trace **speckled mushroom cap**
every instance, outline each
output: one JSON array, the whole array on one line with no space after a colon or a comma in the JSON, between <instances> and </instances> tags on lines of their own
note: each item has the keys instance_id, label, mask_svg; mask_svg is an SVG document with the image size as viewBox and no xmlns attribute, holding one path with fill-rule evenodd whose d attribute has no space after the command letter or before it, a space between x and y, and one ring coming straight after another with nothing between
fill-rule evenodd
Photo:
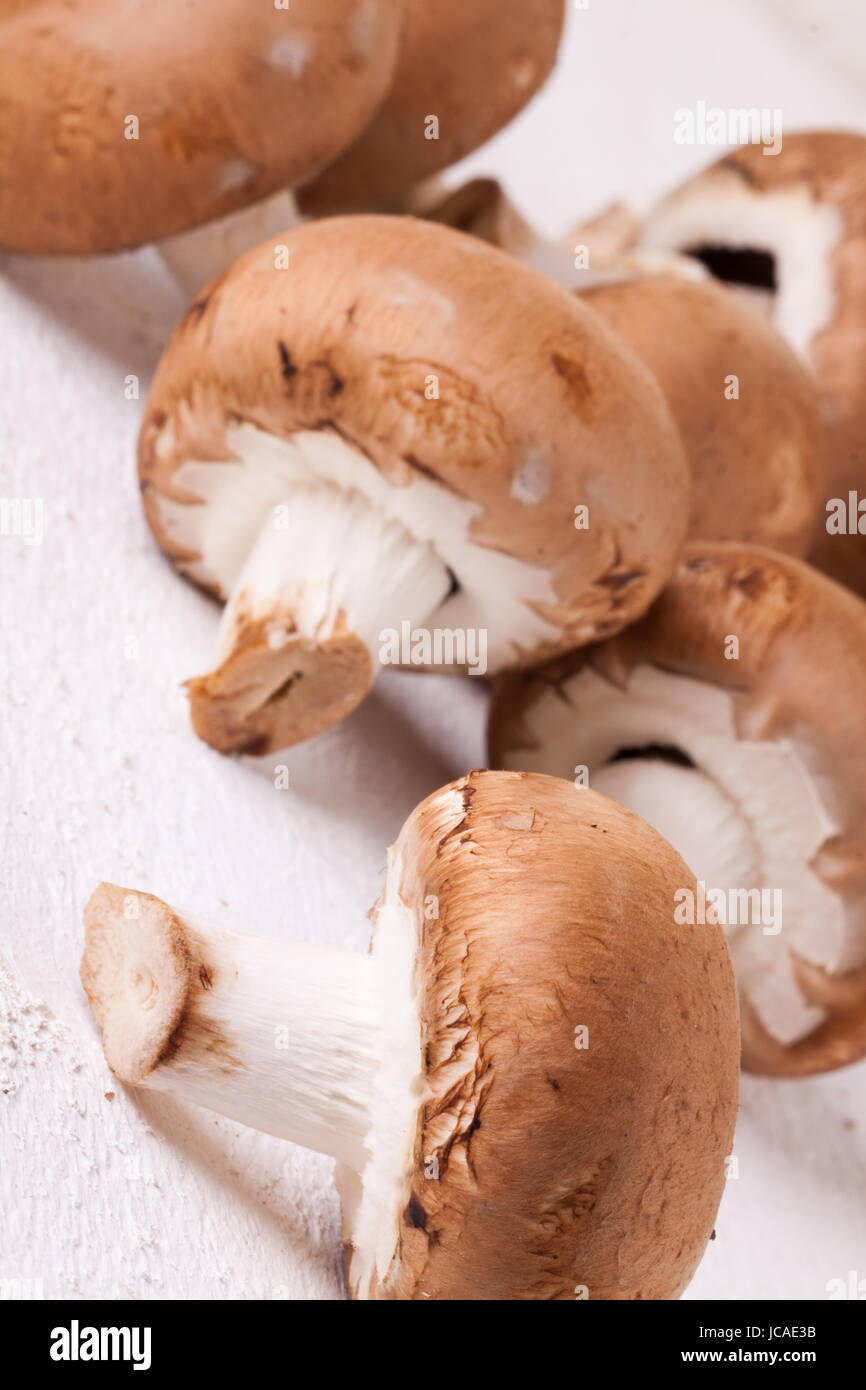
<instances>
[{"instance_id":1,"label":"speckled mushroom cap","mask_svg":"<svg viewBox=\"0 0 866 1390\"><path fill-rule=\"evenodd\" d=\"M688 472L679 436L656 382L589 310L540 274L458 231L409 218L346 217L293 229L284 240L288 269L275 269L274 247L267 243L244 257L193 304L164 353L147 403L139 443L139 469L147 516L159 543L183 571L224 599L230 594L268 514L309 483L362 497L382 517L394 519L451 574L451 586L428 620L443 629L483 628L489 637L489 670L529 662L614 631L644 612L672 567L686 527ZM334 664L328 679L356 704L371 676L337 620L329 629ZM284 708L287 717L263 732L273 747L312 725ZM368 559L377 592L388 589L388 565L381 542ZM257 717L232 733L233 747L247 746L264 735ZM301 709L310 680L279 697ZM588 507L588 528L576 529L575 509Z\"/></svg>"},{"instance_id":2,"label":"speckled mushroom cap","mask_svg":"<svg viewBox=\"0 0 866 1390\"><path fill-rule=\"evenodd\" d=\"M536 775L473 773L429 797L411 814L391 854L399 895L421 926L415 977L425 1070L410 1167L395 1206L402 1215L392 1259L372 1280L353 1244L364 1213L358 1210L357 1181L341 1176L349 1284L354 1295L383 1299L573 1300L583 1285L590 1299L676 1299L691 1278L713 1228L737 1111L737 1009L729 957L721 932L678 929L672 919L673 892L691 877L674 851L639 819L605 798L558 780ZM576 1046L577 1029L586 1028L587 1047ZM426 910L431 897L440 905L437 919Z\"/></svg>"},{"instance_id":3,"label":"speckled mushroom cap","mask_svg":"<svg viewBox=\"0 0 866 1390\"><path fill-rule=\"evenodd\" d=\"M87 254L121 249L179 233L310 178L348 145L371 118L392 77L402 17L401 0L292 0L290 8L241 0L132 0L119 9L108 0L6 0L0 16L0 246L21 252Z\"/></svg>"},{"instance_id":4,"label":"speckled mushroom cap","mask_svg":"<svg viewBox=\"0 0 866 1390\"><path fill-rule=\"evenodd\" d=\"M565 15L565 0L436 0L405 0L405 30L393 85L372 122L350 148L300 194L302 208L314 215L386 205L405 194L413 185L454 163L489 139L524 107L548 77L555 60ZM438 137L429 138L429 117L438 118Z\"/></svg>"},{"instance_id":5,"label":"speckled mushroom cap","mask_svg":"<svg viewBox=\"0 0 866 1390\"><path fill-rule=\"evenodd\" d=\"M642 233L641 244L686 252L699 257L719 277L759 297L783 334L814 371L824 407L829 434L827 498L846 497L850 489L866 495L866 230L866 137L851 132L826 131L785 134L781 151L770 157L759 144L741 147L677 189L653 212ZM817 565L866 596L866 540L858 534L831 535L820 529L812 554Z\"/></svg>"},{"instance_id":6,"label":"speckled mushroom cap","mask_svg":"<svg viewBox=\"0 0 866 1390\"><path fill-rule=\"evenodd\" d=\"M693 281L675 274L641 275L587 289L581 297L625 341L659 381L683 438L692 473L692 509L689 531L694 538L746 540L802 556L812 538L823 501L823 465L820 409L812 380L780 335L756 310L713 281Z\"/></svg>"},{"instance_id":7,"label":"speckled mushroom cap","mask_svg":"<svg viewBox=\"0 0 866 1390\"><path fill-rule=\"evenodd\" d=\"M828 1070L866 1056L866 624L866 603L803 563L753 546L690 542L668 587L644 620L613 640L570 655L523 677L503 678L494 699L490 735L492 764L572 775L575 765L587 766L593 786L612 788L623 758L637 770L643 757L692 765L668 768L678 804L657 803L656 827L675 840L674 825L694 846L693 856L678 846L701 878L700 859L738 865L729 886L746 891L765 884L783 893L784 923L776 936L742 924L731 946L741 988L744 1062L749 1070L793 1077ZM793 1009L797 1024L787 1042L780 1036Z\"/></svg>"}]
</instances>

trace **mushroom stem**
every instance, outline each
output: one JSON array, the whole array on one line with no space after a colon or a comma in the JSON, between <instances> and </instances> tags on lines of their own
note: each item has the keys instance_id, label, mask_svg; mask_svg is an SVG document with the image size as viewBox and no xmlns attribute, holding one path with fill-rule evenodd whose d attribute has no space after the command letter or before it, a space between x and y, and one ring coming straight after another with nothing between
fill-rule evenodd
<instances>
[{"instance_id":1,"label":"mushroom stem","mask_svg":"<svg viewBox=\"0 0 866 1390\"><path fill-rule=\"evenodd\" d=\"M294 489L286 502L271 509L228 601L221 630L217 667L211 674L188 682L193 723L199 736L222 752L243 751L259 754L286 747L324 730L346 716L370 690L379 664L379 651L386 633L425 621L447 594L451 584L450 572L429 542L418 542L396 518L389 516L357 492L324 484Z\"/></svg>"},{"instance_id":2,"label":"mushroom stem","mask_svg":"<svg viewBox=\"0 0 866 1390\"><path fill-rule=\"evenodd\" d=\"M303 221L292 192L282 191L259 202L187 232L163 239L156 245L160 255L175 280L189 300L244 253L269 237L278 237Z\"/></svg>"},{"instance_id":3,"label":"mushroom stem","mask_svg":"<svg viewBox=\"0 0 866 1390\"><path fill-rule=\"evenodd\" d=\"M217 1112L233 1120L332 1156L358 1173L363 1169L381 1051L378 964L371 956L283 940L236 934L197 918L182 916L152 896L102 883L85 910L85 945L80 976L102 1030L107 1061L120 1080L171 1094Z\"/></svg>"},{"instance_id":4,"label":"mushroom stem","mask_svg":"<svg viewBox=\"0 0 866 1390\"><path fill-rule=\"evenodd\" d=\"M635 247L640 222L624 205L613 205L597 216L554 238L541 233L512 205L503 187L495 179L477 178L444 196L439 185L421 187L413 208L419 215L466 232L503 250L542 273L572 293L645 274L673 273L691 280L702 280L707 273L700 265L677 253Z\"/></svg>"}]
</instances>

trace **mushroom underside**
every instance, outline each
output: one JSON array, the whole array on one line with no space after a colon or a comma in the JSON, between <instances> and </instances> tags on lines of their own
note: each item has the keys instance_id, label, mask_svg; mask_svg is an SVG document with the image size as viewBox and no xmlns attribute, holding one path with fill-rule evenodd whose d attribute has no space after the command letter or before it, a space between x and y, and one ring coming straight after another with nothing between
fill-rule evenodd
<instances>
[{"instance_id":1,"label":"mushroom underside","mask_svg":"<svg viewBox=\"0 0 866 1390\"><path fill-rule=\"evenodd\" d=\"M519 660L521 653L557 641L560 631L540 613L557 603L548 570L476 541L471 530L483 510L422 473L408 471L402 486L393 486L366 456L331 430L305 431L286 440L246 423L227 432L233 462L187 461L174 472L174 489L195 502L161 496L154 505L165 544L182 556L179 566L197 582L227 599L214 671L188 683L198 733L221 751L268 752L318 733L349 713L367 692L382 664L487 674Z\"/></svg>"},{"instance_id":2,"label":"mushroom underside","mask_svg":"<svg viewBox=\"0 0 866 1390\"><path fill-rule=\"evenodd\" d=\"M757 193L744 188L740 180L720 181L696 186L663 204L647 222L639 243L644 247L693 256L719 280L742 292L751 302L771 316L777 328L805 361L814 338L832 321L836 308L836 294L830 258L842 234L842 221L835 207L815 203L806 187L796 187L773 193Z\"/></svg>"},{"instance_id":3,"label":"mushroom underside","mask_svg":"<svg viewBox=\"0 0 866 1390\"><path fill-rule=\"evenodd\" d=\"M732 695L700 681L651 666L637 666L624 686L615 685L593 667L586 667L554 689L550 687L522 717L527 745L505 759L508 764L580 779L584 768L592 787L634 810L675 846L698 879L697 898L687 895L675 905L682 921L696 926L718 921L727 933L741 994L771 1038L787 1047L808 1036L827 1019L827 1007L804 994L800 961L831 975L855 969L866 961L866 934L839 894L819 877L816 866L820 852L837 830L810 769L809 749L792 741L744 737L739 730Z\"/></svg>"}]
</instances>

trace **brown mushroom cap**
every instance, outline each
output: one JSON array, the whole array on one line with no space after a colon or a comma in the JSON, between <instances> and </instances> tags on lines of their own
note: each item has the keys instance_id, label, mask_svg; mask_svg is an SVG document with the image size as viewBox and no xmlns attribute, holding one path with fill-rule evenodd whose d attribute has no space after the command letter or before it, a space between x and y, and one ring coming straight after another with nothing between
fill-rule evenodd
<instances>
[{"instance_id":1,"label":"brown mushroom cap","mask_svg":"<svg viewBox=\"0 0 866 1390\"><path fill-rule=\"evenodd\" d=\"M192 306L170 342L154 379L140 435L139 468L147 517L162 548L196 580L226 598L238 574L220 575L195 552L194 531L206 517L207 501L185 487L178 468L197 460L199 480L212 463L236 462L238 496L247 498L258 474L233 451L234 433L242 424L284 442L312 432L347 446L361 487L363 469L386 481L405 509L422 483L472 509L467 539L481 571L502 554L522 562L542 578L550 602L516 591L523 610L544 623L544 637L521 642L510 629L497 632L494 609L501 592L474 591L448 547L458 539L451 522L433 539L478 621L505 652L498 665L528 662L614 631L644 612L671 570L685 527L688 482L681 442L656 382L591 312L541 275L460 232L408 218L346 217L294 229L285 238L290 269L275 269L274 247L265 244L241 259ZM243 543L249 550L274 501L264 466L262 508ZM354 650L345 661L334 651L334 668L363 674ZM575 529L575 508L589 507L589 529ZM306 723L301 715L281 722L282 735ZM307 680L285 695L302 702ZM447 600L437 612L449 627ZM228 525L240 534L233 506Z\"/></svg>"},{"instance_id":2,"label":"brown mushroom cap","mask_svg":"<svg viewBox=\"0 0 866 1390\"><path fill-rule=\"evenodd\" d=\"M713 1228L735 1121L738 1065L737 1007L728 953L720 930L694 931L673 925L673 894L692 877L672 848L638 818L600 795L545 776L509 773L474 773L427 798L408 819L392 853L403 866L398 893L421 926L416 972L425 1074L411 1169L398 1207L403 1213L397 1247L387 1274L366 1296L393 1299L569 1300L583 1284L591 1299L675 1299L690 1280ZM349 1287L357 1290L358 1268L349 1258ZM588 1047L575 1044L577 1028L588 1028ZM432 897L440 905L437 919L427 909Z\"/></svg>"},{"instance_id":3,"label":"brown mushroom cap","mask_svg":"<svg viewBox=\"0 0 866 1390\"><path fill-rule=\"evenodd\" d=\"M590 280L580 296L648 367L661 385L684 442L692 473L692 537L747 540L803 556L814 534L824 491L822 418L813 381L781 336L754 307L710 279L700 280L681 272L695 263L679 258L676 270L640 264L640 253L630 253L637 222L619 205L573 231L568 244L545 241L523 220L494 179L475 179L419 209L422 215L473 234L550 273L562 283L572 242L589 243L591 270L579 272Z\"/></svg>"},{"instance_id":4,"label":"brown mushroom cap","mask_svg":"<svg viewBox=\"0 0 866 1390\"><path fill-rule=\"evenodd\" d=\"M731 284L769 286L775 317L779 286L786 281L796 296L800 284L811 294L821 274L827 276L828 308L805 342L796 343L815 375L825 413L828 435L826 496L846 499L850 489L866 497L866 252L866 137L848 132L822 131L786 134L780 153L768 157L761 145L748 145L734 151L669 195L649 219L642 235L643 243L692 253ZM866 597L866 540L860 534L832 535L821 527L810 558L821 568ZM782 250L784 240L817 213L824 218L828 244ZM745 221L762 207L760 230ZM784 333L787 325L776 318Z\"/></svg>"},{"instance_id":5,"label":"brown mushroom cap","mask_svg":"<svg viewBox=\"0 0 866 1390\"><path fill-rule=\"evenodd\" d=\"M456 162L489 139L521 110L547 79L555 60L565 15L565 0L475 0L470 5L458 0L406 0L405 30L394 82L377 115L356 142L300 194L301 207L312 215L383 206L420 181ZM431 115L439 119L438 139L429 139L425 128Z\"/></svg>"},{"instance_id":6,"label":"brown mushroom cap","mask_svg":"<svg viewBox=\"0 0 866 1390\"><path fill-rule=\"evenodd\" d=\"M574 757L566 770L544 755L527 721L537 701L553 688L567 701L567 682L584 669L596 670L619 689L627 688L631 672L646 666L706 683L730 693L738 741L768 740L793 748L817 787L834 830L808 867L820 882L840 897L848 925L862 925L866 902L866 714L861 693L866 689L866 603L801 562L755 547L730 543L690 542L671 581L644 620L608 642L569 655L537 671L501 680L494 702L490 728L491 762L499 766L543 765L547 772L572 774ZM752 1009L743 1004L743 1061L748 1070L784 1076L808 1075L850 1063L866 1055L866 966L861 959L849 969L834 974L795 956L793 964L803 999L825 1010L825 1021L795 1044L784 1046L768 1035ZM726 659L728 635L739 637L739 659Z\"/></svg>"},{"instance_id":7,"label":"brown mushroom cap","mask_svg":"<svg viewBox=\"0 0 866 1390\"><path fill-rule=\"evenodd\" d=\"M312 177L350 143L369 120L387 88L395 65L402 12L400 0L293 0L289 9L237 0L135 0L119 15L111 1L11 0L0 18L0 246L22 252L87 254L121 249L182 232ZM130 117L138 121L137 138L131 135Z\"/></svg>"},{"instance_id":8,"label":"brown mushroom cap","mask_svg":"<svg viewBox=\"0 0 866 1390\"><path fill-rule=\"evenodd\" d=\"M767 320L719 285L664 274L641 276L584 290L582 298L627 344L658 379L683 438L692 473L692 509L689 531L692 538L748 540L801 556L811 541L822 496L821 420L814 385L790 348ZM737 376L736 397L729 395L730 376Z\"/></svg>"}]
</instances>

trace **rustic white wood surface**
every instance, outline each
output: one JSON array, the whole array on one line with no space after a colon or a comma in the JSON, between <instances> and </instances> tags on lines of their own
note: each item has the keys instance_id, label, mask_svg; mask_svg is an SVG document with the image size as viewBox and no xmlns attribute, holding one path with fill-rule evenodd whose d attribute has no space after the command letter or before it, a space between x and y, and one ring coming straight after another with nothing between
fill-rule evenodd
<instances>
[{"instance_id":1,"label":"rustic white wood surface","mask_svg":"<svg viewBox=\"0 0 866 1390\"><path fill-rule=\"evenodd\" d=\"M342 1298L336 1206L327 1161L167 1099L126 1092L108 1073L77 978L82 906L99 878L147 889L235 924L364 948L367 909L379 890L385 850L411 806L434 787L484 760L484 696L474 682L391 675L344 728L290 755L291 789L276 791L272 765L223 761L190 735L180 682L210 662L217 615L213 605L179 581L157 554L141 519L132 459L141 402L125 398L126 378L138 376L143 396L162 343L183 306L153 252L79 264L4 258L0 275L0 495L44 501L42 544L0 535L0 736L2 740L2 911L0 921L0 1296ZM624 194L641 203L715 153L672 145L672 111L696 103L782 107L787 127L844 124L866 129L865 98L819 63L763 11L727 2L592 0L574 10L559 73L529 113L466 168L503 173L527 212L552 231ZM819 1080L786 1085L746 1079L736 1147L740 1175L729 1183L713 1243L688 1296L823 1298L829 1280L866 1276L866 1066Z\"/></svg>"}]
</instances>

